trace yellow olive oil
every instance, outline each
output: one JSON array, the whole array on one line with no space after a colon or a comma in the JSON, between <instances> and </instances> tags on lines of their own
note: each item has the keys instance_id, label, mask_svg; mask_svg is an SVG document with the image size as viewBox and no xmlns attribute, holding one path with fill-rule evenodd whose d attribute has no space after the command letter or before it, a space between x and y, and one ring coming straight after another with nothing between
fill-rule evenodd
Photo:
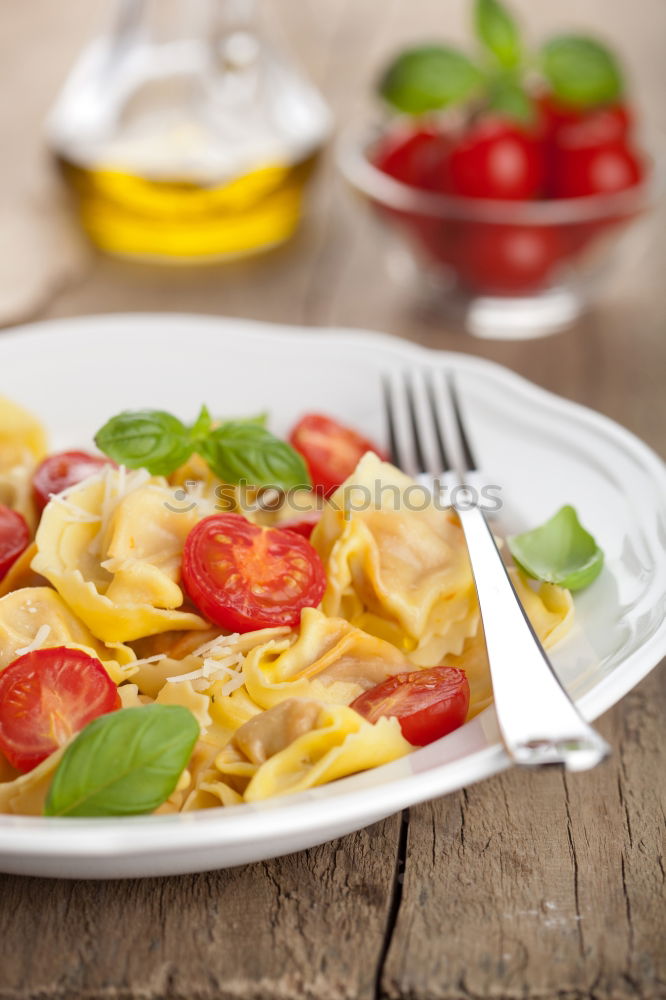
<instances>
[{"instance_id":1,"label":"yellow olive oil","mask_svg":"<svg viewBox=\"0 0 666 1000\"><path fill-rule=\"evenodd\" d=\"M59 156L58 163L65 179L75 196L82 225L92 242L102 250L117 255L154 259L191 261L241 256L266 250L281 243L291 236L300 219L303 191L317 158L316 153L294 164L267 164L223 184L212 184L175 179L152 179L113 168L81 166Z\"/></svg>"}]
</instances>

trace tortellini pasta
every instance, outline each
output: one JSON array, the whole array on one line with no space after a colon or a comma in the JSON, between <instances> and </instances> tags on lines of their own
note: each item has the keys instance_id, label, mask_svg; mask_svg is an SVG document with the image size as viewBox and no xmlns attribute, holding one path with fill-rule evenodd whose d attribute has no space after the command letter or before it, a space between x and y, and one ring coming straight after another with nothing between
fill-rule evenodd
<instances>
[{"instance_id":1,"label":"tortellini pasta","mask_svg":"<svg viewBox=\"0 0 666 1000\"><path fill-rule=\"evenodd\" d=\"M182 549L188 533L204 513L199 505L191 510L174 509L172 493L165 482L140 471L132 473L109 467L52 499L45 509L36 535L37 553L31 566L49 581L96 636L104 641L126 641L173 629L205 629L207 624L196 614L183 608L184 596L179 584Z\"/></svg>"},{"instance_id":2,"label":"tortellini pasta","mask_svg":"<svg viewBox=\"0 0 666 1000\"><path fill-rule=\"evenodd\" d=\"M47 438L45 430L37 419L28 411L18 404L0 395L0 460L8 462L28 454L37 462L45 456L47 448Z\"/></svg>"},{"instance_id":3,"label":"tortellini pasta","mask_svg":"<svg viewBox=\"0 0 666 1000\"><path fill-rule=\"evenodd\" d=\"M216 758L215 767L224 776L245 785L242 799L251 802L282 794L298 792L398 759L411 751L413 747L403 738L397 719L382 718L375 724L369 723L350 707L289 698L250 720L236 732L230 743Z\"/></svg>"},{"instance_id":4,"label":"tortellini pasta","mask_svg":"<svg viewBox=\"0 0 666 1000\"><path fill-rule=\"evenodd\" d=\"M64 752L64 747L53 753L32 770L24 774L13 773L10 780L0 782L0 813L12 813L22 815L41 815L53 775Z\"/></svg>"},{"instance_id":5,"label":"tortellini pasta","mask_svg":"<svg viewBox=\"0 0 666 1000\"><path fill-rule=\"evenodd\" d=\"M285 637L257 647L248 654L244 667L245 685L252 699L265 710L271 708L287 698L314 698L327 703L348 704L365 690L402 671L408 671L414 668L400 651L384 640L368 634L340 618L330 618L316 609L305 609L302 613L300 630L297 638Z\"/></svg>"},{"instance_id":6,"label":"tortellini pasta","mask_svg":"<svg viewBox=\"0 0 666 1000\"><path fill-rule=\"evenodd\" d=\"M437 509L420 488L418 500L409 498L416 484L398 470L368 452L347 482L335 492L311 538L326 567L328 585L321 605L326 615L344 617L359 627L388 639L402 649L413 663L424 667L442 663L447 654L461 653L466 639L476 635L479 618L473 579L461 528L454 514Z\"/></svg>"},{"instance_id":7,"label":"tortellini pasta","mask_svg":"<svg viewBox=\"0 0 666 1000\"><path fill-rule=\"evenodd\" d=\"M32 491L32 478L37 462L45 455L47 442L46 435L40 423L27 411L4 397L0 396L0 504L10 507L24 516L31 530L35 528L37 517Z\"/></svg>"},{"instance_id":8,"label":"tortellini pasta","mask_svg":"<svg viewBox=\"0 0 666 1000\"><path fill-rule=\"evenodd\" d=\"M33 644L40 633L39 647L71 646L82 649L101 660L114 682L119 683L133 674L134 653L130 648L119 643L106 644L98 640L83 622L79 620L55 590L47 587L18 589L0 599L0 671Z\"/></svg>"}]
</instances>

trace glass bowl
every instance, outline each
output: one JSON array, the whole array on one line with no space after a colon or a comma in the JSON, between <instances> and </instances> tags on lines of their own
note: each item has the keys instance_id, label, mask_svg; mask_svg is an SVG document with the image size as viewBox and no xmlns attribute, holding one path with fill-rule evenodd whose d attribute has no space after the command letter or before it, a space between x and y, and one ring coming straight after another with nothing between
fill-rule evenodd
<instances>
[{"instance_id":1,"label":"glass bowl","mask_svg":"<svg viewBox=\"0 0 666 1000\"><path fill-rule=\"evenodd\" d=\"M536 201L503 201L436 194L406 185L377 169L368 155L383 133L379 126L350 125L340 136L337 147L337 163L350 186L363 196L395 237L387 243L393 270L421 283L445 311L463 322L468 331L476 336L504 339L526 339L556 332L571 324L588 305L622 249L632 241L645 244L646 217L657 198L657 168L654 156L648 156L644 182L619 193Z\"/></svg>"}]
</instances>

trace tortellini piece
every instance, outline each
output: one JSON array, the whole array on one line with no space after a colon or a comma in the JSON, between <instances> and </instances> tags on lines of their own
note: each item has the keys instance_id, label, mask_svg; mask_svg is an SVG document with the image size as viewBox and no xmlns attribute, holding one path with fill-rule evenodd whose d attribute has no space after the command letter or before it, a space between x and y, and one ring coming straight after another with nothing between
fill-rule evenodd
<instances>
[{"instance_id":1,"label":"tortellini piece","mask_svg":"<svg viewBox=\"0 0 666 1000\"><path fill-rule=\"evenodd\" d=\"M413 749L402 735L397 719L383 718L372 725L351 708L305 700L289 699L250 720L237 731L229 745L216 757L215 766L222 776L237 783L235 791L244 784L242 795L245 802L252 802L283 794L298 792L393 761L407 754Z\"/></svg>"},{"instance_id":2,"label":"tortellini piece","mask_svg":"<svg viewBox=\"0 0 666 1000\"><path fill-rule=\"evenodd\" d=\"M13 591L24 588L46 586L48 581L32 570L31 563L37 551L36 545L33 541L16 560L0 581L0 599Z\"/></svg>"},{"instance_id":3,"label":"tortellini piece","mask_svg":"<svg viewBox=\"0 0 666 1000\"><path fill-rule=\"evenodd\" d=\"M109 467L52 499L46 507L36 536L37 552L31 567L46 578L99 639L124 642L168 630L204 629L208 626L198 615L183 608L184 595L179 585L182 550L187 536L194 525L207 512L200 504L191 510L174 508L173 493L163 479L151 477L142 470L132 473Z\"/></svg>"},{"instance_id":4,"label":"tortellini piece","mask_svg":"<svg viewBox=\"0 0 666 1000\"><path fill-rule=\"evenodd\" d=\"M479 616L471 569L461 527L454 513L437 509L424 490L397 469L368 452L350 478L335 492L311 538L324 563L329 581L321 606L326 615L343 617L368 632L382 636L401 648L412 662L420 666L440 665L448 653L460 654L466 640L476 634Z\"/></svg>"},{"instance_id":5,"label":"tortellini piece","mask_svg":"<svg viewBox=\"0 0 666 1000\"><path fill-rule=\"evenodd\" d=\"M32 644L41 632L40 647L68 646L82 649L102 662L113 680L118 684L133 674L135 656L130 648L119 643L104 644L95 637L83 622L79 620L55 590L47 587L18 589L0 599L0 671Z\"/></svg>"},{"instance_id":6,"label":"tortellini piece","mask_svg":"<svg viewBox=\"0 0 666 1000\"><path fill-rule=\"evenodd\" d=\"M397 673L411 670L413 666L398 649L384 640L366 633L340 618L329 618L316 609L309 608L302 611L300 631L297 638L285 637L256 648L248 654L244 666L245 686L252 699L264 709L269 709L288 698L314 698L322 702L346 705L363 692Z\"/></svg>"},{"instance_id":7,"label":"tortellini piece","mask_svg":"<svg viewBox=\"0 0 666 1000\"><path fill-rule=\"evenodd\" d=\"M45 430L36 418L28 411L18 404L0 395L0 465L4 466L26 455L30 455L34 461L39 461L45 456L47 448L47 439Z\"/></svg>"},{"instance_id":8,"label":"tortellini piece","mask_svg":"<svg viewBox=\"0 0 666 1000\"><path fill-rule=\"evenodd\" d=\"M46 435L40 423L27 411L4 397L0 396L0 504L10 507L22 514L32 531L36 527L37 515L32 493L32 478L37 462L45 455L47 442Z\"/></svg>"},{"instance_id":9,"label":"tortellini piece","mask_svg":"<svg viewBox=\"0 0 666 1000\"><path fill-rule=\"evenodd\" d=\"M0 813L6 813L24 815L42 815L46 799L54 773L66 749L62 747L55 751L31 771L20 775L15 772L9 781L0 782Z\"/></svg>"}]
</instances>

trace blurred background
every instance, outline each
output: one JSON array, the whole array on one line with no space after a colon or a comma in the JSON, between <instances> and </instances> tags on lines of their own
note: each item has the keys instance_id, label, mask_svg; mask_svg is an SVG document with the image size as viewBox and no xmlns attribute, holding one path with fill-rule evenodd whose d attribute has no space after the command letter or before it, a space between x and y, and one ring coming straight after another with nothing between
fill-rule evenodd
<instances>
[{"instance_id":1,"label":"blurred background","mask_svg":"<svg viewBox=\"0 0 666 1000\"><path fill-rule=\"evenodd\" d=\"M0 165L0 325L43 318L120 311L204 312L288 323L376 328L438 347L481 353L519 370L569 396L606 410L645 435L659 448L666 411L654 409L663 370L664 317L666 310L664 217L653 214L655 237L608 274L598 305L566 331L547 340L524 342L474 340L385 264L385 240L377 221L339 177L330 138L309 190L303 221L295 236L279 248L259 256L187 267L169 267L99 254L82 235L45 141L45 122L74 63L91 38L108 29L118 9L107 0L34 0L5 7L0 50L3 83L1 105L5 154ZM413 43L443 39L470 46L471 0L260 0L271 36L320 92L332 113L333 134L368 108L378 73L396 51ZM666 133L664 46L666 6L662 0L558 0L513 0L511 7L530 41L566 29L593 33L608 42L622 57L637 118L655 134ZM551 376L556 356L558 377Z\"/></svg>"}]
</instances>

